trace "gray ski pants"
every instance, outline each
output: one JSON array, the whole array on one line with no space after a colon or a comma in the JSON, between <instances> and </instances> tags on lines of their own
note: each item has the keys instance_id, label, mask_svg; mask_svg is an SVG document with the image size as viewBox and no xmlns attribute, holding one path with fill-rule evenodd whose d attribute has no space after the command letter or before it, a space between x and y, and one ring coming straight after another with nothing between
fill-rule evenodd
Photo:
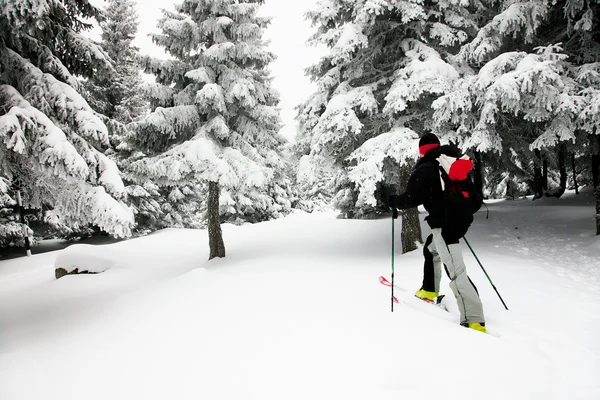
<instances>
[{"instance_id":1,"label":"gray ski pants","mask_svg":"<svg viewBox=\"0 0 600 400\"><path fill-rule=\"evenodd\" d=\"M441 267L442 263L446 266L446 270L451 282L450 286L457 301L460 314L460 322L463 323L485 322L482 303L478 294L474 286L467 275L466 268L463 258L460 243L447 245L442 236L441 229L432 229L433 240L427 249L433 256L435 291L439 292L441 277Z\"/></svg>"}]
</instances>

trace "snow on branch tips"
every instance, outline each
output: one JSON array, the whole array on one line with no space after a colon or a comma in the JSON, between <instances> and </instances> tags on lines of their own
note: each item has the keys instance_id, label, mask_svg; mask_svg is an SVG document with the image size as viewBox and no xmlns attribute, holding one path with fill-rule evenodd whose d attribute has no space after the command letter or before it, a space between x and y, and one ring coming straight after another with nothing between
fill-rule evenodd
<instances>
[{"instance_id":1,"label":"snow on branch tips","mask_svg":"<svg viewBox=\"0 0 600 400\"><path fill-rule=\"evenodd\" d=\"M221 183L228 187L239 185L248 188L262 188L272 179L273 171L268 168L262 167L239 151L234 149L228 148L223 153L223 158L235 173L237 177L235 181L229 181L222 179Z\"/></svg>"},{"instance_id":2,"label":"snow on branch tips","mask_svg":"<svg viewBox=\"0 0 600 400\"><path fill-rule=\"evenodd\" d=\"M359 193L357 205L365 205L376 206L377 202L374 196L377 184L384 179L384 161L389 158L393 160L400 165L406 165L409 159L414 158L417 150L415 144L419 134L410 129L402 127L396 127L390 131L380 135L367 141L349 156L348 160L357 163L351 167L350 166L348 175L349 179L357 185L359 189Z\"/></svg>"},{"instance_id":3,"label":"snow on branch tips","mask_svg":"<svg viewBox=\"0 0 600 400\"><path fill-rule=\"evenodd\" d=\"M225 42L223 43L218 43L213 45L203 52L203 56L213 61L219 62L223 62L229 59L234 52L235 52L236 46L233 42Z\"/></svg>"},{"instance_id":4,"label":"snow on branch tips","mask_svg":"<svg viewBox=\"0 0 600 400\"><path fill-rule=\"evenodd\" d=\"M489 57L493 57L499 51L505 39L517 36L520 32L526 41L531 42L537 30L547 16L549 9L549 2L545 1L529 1L527 2L516 2L512 4L505 10L493 18L491 22L479 30L477 37L470 43L462 47L459 54L460 58L479 64L484 63Z\"/></svg>"},{"instance_id":5,"label":"snow on branch tips","mask_svg":"<svg viewBox=\"0 0 600 400\"><path fill-rule=\"evenodd\" d=\"M231 8L233 16L237 20L244 18L255 18L260 6L259 2L255 3L251 3L249 2L245 3L237 2L233 2L229 7Z\"/></svg>"},{"instance_id":6,"label":"snow on branch tips","mask_svg":"<svg viewBox=\"0 0 600 400\"><path fill-rule=\"evenodd\" d=\"M216 75L215 71L211 68L205 67L202 67L188 71L185 75L186 77L195 81L199 83L215 83Z\"/></svg>"},{"instance_id":7,"label":"snow on branch tips","mask_svg":"<svg viewBox=\"0 0 600 400\"><path fill-rule=\"evenodd\" d=\"M184 105L167 108L159 107L152 113L138 124L138 128L143 131L148 130L156 131L168 135L169 138L175 138L182 132L191 129L201 120L195 105Z\"/></svg>"},{"instance_id":8,"label":"snow on branch tips","mask_svg":"<svg viewBox=\"0 0 600 400\"><path fill-rule=\"evenodd\" d=\"M259 38L262 33L261 28L257 24L253 23L243 23L235 27L234 30L235 34L239 39L244 40Z\"/></svg>"},{"instance_id":9,"label":"snow on branch tips","mask_svg":"<svg viewBox=\"0 0 600 400\"><path fill-rule=\"evenodd\" d=\"M254 84L251 80L242 78L235 80L229 89L227 94L226 99L229 104L234 103L237 99L245 108L253 108L256 104L254 93L256 93L256 89Z\"/></svg>"},{"instance_id":10,"label":"snow on branch tips","mask_svg":"<svg viewBox=\"0 0 600 400\"><path fill-rule=\"evenodd\" d=\"M27 43L40 59L39 65L43 65L44 70L52 74L62 81L65 82L72 87L78 89L80 85L80 83L71 73L67 68L52 52L47 46L32 36L25 35L21 36L21 40Z\"/></svg>"},{"instance_id":11,"label":"snow on branch tips","mask_svg":"<svg viewBox=\"0 0 600 400\"><path fill-rule=\"evenodd\" d=\"M124 203L115 199L106 192L103 187L92 187L87 196L88 204L91 211L93 223L105 231L117 237L126 237L131 235L131 230L134 224L134 215L132 210Z\"/></svg>"},{"instance_id":12,"label":"snow on branch tips","mask_svg":"<svg viewBox=\"0 0 600 400\"><path fill-rule=\"evenodd\" d=\"M29 0L27 6L25 6L19 2L13 2L3 1L0 5L0 14L12 25L19 27L31 22L31 21L45 17L50 12L50 7L54 6L55 0Z\"/></svg>"},{"instance_id":13,"label":"snow on branch tips","mask_svg":"<svg viewBox=\"0 0 600 400\"><path fill-rule=\"evenodd\" d=\"M76 228L90 223L97 226L107 233L117 237L127 237L131 235L131 230L134 224L134 213L127 205L108 194L102 186L93 186L87 183L80 182L57 193L57 200L53 209L47 212L45 217L48 222L56 226L61 226L67 229Z\"/></svg>"},{"instance_id":14,"label":"snow on branch tips","mask_svg":"<svg viewBox=\"0 0 600 400\"><path fill-rule=\"evenodd\" d=\"M187 141L156 157L142 159L132 164L132 170L136 173L146 174L166 184L175 184L192 182L198 179L206 181L221 182L222 180L228 182L237 182L237 176L228 164L220 157L221 151L212 141L203 137L198 137Z\"/></svg>"},{"instance_id":15,"label":"snow on branch tips","mask_svg":"<svg viewBox=\"0 0 600 400\"><path fill-rule=\"evenodd\" d=\"M395 5L398 11L402 17L402 23L406 24L412 21L415 21L421 19L425 19L427 15L424 7L423 6L423 1L419 0L411 0L407 1L394 1Z\"/></svg>"},{"instance_id":16,"label":"snow on branch tips","mask_svg":"<svg viewBox=\"0 0 600 400\"><path fill-rule=\"evenodd\" d=\"M454 67L443 60L438 52L418 41L410 39L402 42L402 46L409 61L406 66L397 72L394 82L385 99L384 113L394 114L404 111L410 102L418 100L423 93L442 94L448 92L459 78L459 73Z\"/></svg>"},{"instance_id":17,"label":"snow on branch tips","mask_svg":"<svg viewBox=\"0 0 600 400\"><path fill-rule=\"evenodd\" d=\"M331 51L332 57L332 63L335 65L351 61L354 52L367 46L368 42L368 38L362 31L362 26L354 23L347 23L339 30L341 31L335 33L338 37L336 42Z\"/></svg>"},{"instance_id":18,"label":"snow on branch tips","mask_svg":"<svg viewBox=\"0 0 600 400\"><path fill-rule=\"evenodd\" d=\"M103 153L96 152L96 156L98 160L98 168L100 175L98 181L106 190L110 194L118 198L123 198L126 192L125 187L120 175L120 172L115 162L107 157Z\"/></svg>"},{"instance_id":19,"label":"snow on branch tips","mask_svg":"<svg viewBox=\"0 0 600 400\"><path fill-rule=\"evenodd\" d=\"M453 89L446 94L440 97L432 102L432 108L434 109L433 120L435 129L439 129L445 124L449 123L454 125L458 125L462 124L467 114L472 112L473 106L470 89L477 77L469 76L456 82Z\"/></svg>"},{"instance_id":20,"label":"snow on branch tips","mask_svg":"<svg viewBox=\"0 0 600 400\"><path fill-rule=\"evenodd\" d=\"M163 107L169 106L173 102L173 98L175 94L175 90L173 88L155 83L144 83L141 87L143 94L156 102L158 106Z\"/></svg>"},{"instance_id":21,"label":"snow on branch tips","mask_svg":"<svg viewBox=\"0 0 600 400\"><path fill-rule=\"evenodd\" d=\"M207 113L214 110L220 113L226 112L227 108L225 101L225 97L223 92L223 88L219 84L213 83L215 84L207 84L203 86L201 90L196 93L195 102L199 108L201 113Z\"/></svg>"},{"instance_id":22,"label":"snow on branch tips","mask_svg":"<svg viewBox=\"0 0 600 400\"><path fill-rule=\"evenodd\" d=\"M64 178L71 176L82 179L88 176L89 170L85 161L69 141L62 130L57 126L43 113L34 107L22 97L18 91L9 85L1 85L0 90L9 109L8 113L0 116L0 136L3 136L8 148L20 154L27 154L29 149L37 146L41 146L41 151L38 155L40 162L52 170L54 174Z\"/></svg>"},{"instance_id":23,"label":"snow on branch tips","mask_svg":"<svg viewBox=\"0 0 600 400\"><path fill-rule=\"evenodd\" d=\"M90 39L81 35L81 34L71 31L67 31L65 38L67 45L67 50L83 57L82 63L87 64L93 64L98 71L114 71L110 59L101 47Z\"/></svg>"},{"instance_id":24,"label":"snow on branch tips","mask_svg":"<svg viewBox=\"0 0 600 400\"><path fill-rule=\"evenodd\" d=\"M230 129L227 124L224 118L220 115L216 115L216 116L209 120L206 124L201 127L201 131L202 130L211 135L219 139L226 139L230 133Z\"/></svg>"},{"instance_id":25,"label":"snow on branch tips","mask_svg":"<svg viewBox=\"0 0 600 400\"><path fill-rule=\"evenodd\" d=\"M181 81L185 78L185 74L192 69L188 64L181 61L172 59L166 60L145 56L141 56L139 61L145 72L156 76L157 83L168 85L172 83Z\"/></svg>"},{"instance_id":26,"label":"snow on branch tips","mask_svg":"<svg viewBox=\"0 0 600 400\"><path fill-rule=\"evenodd\" d=\"M79 93L69 85L59 81L53 75L44 73L32 64L10 49L5 49L13 67L28 79L27 89L31 91L31 101L34 106L51 104L53 105L52 110L47 110L62 120L71 122L78 133L83 136L104 145L108 144L108 129Z\"/></svg>"},{"instance_id":27,"label":"snow on branch tips","mask_svg":"<svg viewBox=\"0 0 600 400\"><path fill-rule=\"evenodd\" d=\"M344 140L347 135L357 135L362 132L363 126L357 114L357 112L369 115L377 111L378 106L371 87L366 87L351 88L347 85L336 95L328 102L326 109L315 128L316 134L313 139L313 147L317 149L324 149Z\"/></svg>"},{"instance_id":28,"label":"snow on branch tips","mask_svg":"<svg viewBox=\"0 0 600 400\"><path fill-rule=\"evenodd\" d=\"M589 63L575 69L575 78L578 84L581 88L581 94L585 102L583 109L579 117L580 119L579 124L581 128L590 133L595 131L600 131L600 62Z\"/></svg>"}]
</instances>

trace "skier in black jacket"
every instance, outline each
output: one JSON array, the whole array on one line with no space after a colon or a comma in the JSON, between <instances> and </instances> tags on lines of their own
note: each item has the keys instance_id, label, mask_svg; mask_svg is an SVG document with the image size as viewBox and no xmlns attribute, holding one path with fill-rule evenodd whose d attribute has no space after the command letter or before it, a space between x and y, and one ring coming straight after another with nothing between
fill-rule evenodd
<instances>
[{"instance_id":1,"label":"skier in black jacket","mask_svg":"<svg viewBox=\"0 0 600 400\"><path fill-rule=\"evenodd\" d=\"M482 305L477 290L467 275L459 240L465 235L473 220L473 216L469 213L456 212L452 207L448 207L444 200L443 182L440 170L440 159L451 160L459 159L460 154L456 148L449 146L440 146L440 140L433 134L426 134L420 139L419 150L421 156L412 173L405 192L399 195L389 196L389 207L399 209L406 209L423 205L429 214L425 219L432 230L425 243L423 250L425 260L423 286L414 294L423 300L431 302L438 296L441 278L441 266L443 262L450 281L450 286L457 300L461 316L460 324L479 331L486 332Z\"/></svg>"}]
</instances>

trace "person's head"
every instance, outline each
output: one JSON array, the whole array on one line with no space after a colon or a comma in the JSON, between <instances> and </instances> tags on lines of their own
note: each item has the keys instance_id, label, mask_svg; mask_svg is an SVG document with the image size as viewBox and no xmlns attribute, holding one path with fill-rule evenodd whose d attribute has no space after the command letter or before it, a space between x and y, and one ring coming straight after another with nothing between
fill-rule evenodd
<instances>
[{"instance_id":1,"label":"person's head","mask_svg":"<svg viewBox=\"0 0 600 400\"><path fill-rule=\"evenodd\" d=\"M440 142L438 138L435 134L429 133L427 133L420 138L419 143L419 152L420 156L424 156L428 151L432 149L440 146Z\"/></svg>"}]
</instances>

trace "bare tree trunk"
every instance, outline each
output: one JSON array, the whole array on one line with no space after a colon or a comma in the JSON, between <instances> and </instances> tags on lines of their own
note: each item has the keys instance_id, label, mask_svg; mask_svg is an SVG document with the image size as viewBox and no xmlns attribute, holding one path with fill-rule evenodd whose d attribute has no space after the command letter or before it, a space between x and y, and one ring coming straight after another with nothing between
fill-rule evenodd
<instances>
[{"instance_id":1,"label":"bare tree trunk","mask_svg":"<svg viewBox=\"0 0 600 400\"><path fill-rule=\"evenodd\" d=\"M596 235L600 235L600 185L599 185L595 188L596 208Z\"/></svg>"},{"instance_id":2,"label":"bare tree trunk","mask_svg":"<svg viewBox=\"0 0 600 400\"><path fill-rule=\"evenodd\" d=\"M542 181L543 179L541 165L541 154L539 149L535 149L536 160L534 160L534 179L533 186L534 196L534 200L543 197L543 185Z\"/></svg>"},{"instance_id":3,"label":"bare tree trunk","mask_svg":"<svg viewBox=\"0 0 600 400\"><path fill-rule=\"evenodd\" d=\"M598 187L600 180L600 151L599 147L600 143L599 137L595 136L590 136L590 142L592 154L592 176L594 188Z\"/></svg>"},{"instance_id":4,"label":"bare tree trunk","mask_svg":"<svg viewBox=\"0 0 600 400\"><path fill-rule=\"evenodd\" d=\"M417 249L417 242L422 243L422 234L418 211L417 207L412 209L406 210L402 213L402 230L401 234L402 252L403 254ZM405 191L412 169L410 166L401 167L400 176L401 186Z\"/></svg>"},{"instance_id":5,"label":"bare tree trunk","mask_svg":"<svg viewBox=\"0 0 600 400\"><path fill-rule=\"evenodd\" d=\"M593 152L592 165L593 163L593 176L595 192L596 206L596 235L600 235L600 184L599 180L600 174L600 136L598 134L592 139L596 141L596 145L592 146Z\"/></svg>"},{"instance_id":6,"label":"bare tree trunk","mask_svg":"<svg viewBox=\"0 0 600 400\"><path fill-rule=\"evenodd\" d=\"M210 253L209 260L218 257L222 258L225 257L225 249L220 222L219 202L220 192L219 183L210 181L209 183L208 204L208 221L209 243Z\"/></svg>"},{"instance_id":7,"label":"bare tree trunk","mask_svg":"<svg viewBox=\"0 0 600 400\"><path fill-rule=\"evenodd\" d=\"M566 149L564 144L559 144L558 158L560 177L560 186L558 192L556 193L556 197L561 197L564 193L566 189L567 183L567 179L566 156Z\"/></svg>"},{"instance_id":8,"label":"bare tree trunk","mask_svg":"<svg viewBox=\"0 0 600 400\"><path fill-rule=\"evenodd\" d=\"M417 208L413 208L404 211L402 215L402 231L401 235L402 251L403 254L418 249L416 242L422 243L422 234L418 210Z\"/></svg>"},{"instance_id":9,"label":"bare tree trunk","mask_svg":"<svg viewBox=\"0 0 600 400\"><path fill-rule=\"evenodd\" d=\"M577 181L576 161L575 156L575 152L573 152L572 155L572 166L573 180L574 184L575 192L578 196L579 192Z\"/></svg>"},{"instance_id":10,"label":"bare tree trunk","mask_svg":"<svg viewBox=\"0 0 600 400\"><path fill-rule=\"evenodd\" d=\"M505 197L514 200L515 197L513 187L512 182L510 179L510 175L507 180Z\"/></svg>"},{"instance_id":11,"label":"bare tree trunk","mask_svg":"<svg viewBox=\"0 0 600 400\"><path fill-rule=\"evenodd\" d=\"M544 155L542 162L542 188L545 192L546 191L548 190L548 162L546 157Z\"/></svg>"}]
</instances>

